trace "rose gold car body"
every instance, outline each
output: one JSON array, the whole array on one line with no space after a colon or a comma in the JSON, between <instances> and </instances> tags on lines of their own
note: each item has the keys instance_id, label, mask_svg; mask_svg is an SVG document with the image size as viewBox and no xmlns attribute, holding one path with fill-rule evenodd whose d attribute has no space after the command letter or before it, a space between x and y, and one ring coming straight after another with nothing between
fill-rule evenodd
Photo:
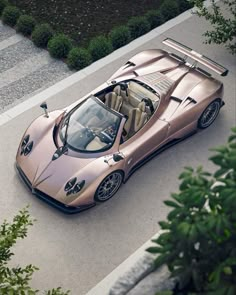
<instances>
[{"instance_id":1,"label":"rose gold car body","mask_svg":"<svg viewBox=\"0 0 236 295\"><path fill-rule=\"evenodd\" d=\"M17 169L34 194L68 213L78 212L95 205L94 197L100 184L107 176L116 171L122 172L124 183L132 173L155 153L172 144L190 135L198 129L199 120L205 109L217 99L223 106L223 83L213 78L206 72L176 55L165 51L153 49L142 52L133 57L123 66L105 83L91 93L104 103L106 94L112 92L116 86L123 82L129 83L132 81L140 85L144 85L147 90L158 96L157 106L153 114L151 114L141 128L129 138L121 142L122 133L126 123L127 117L121 116L120 125L112 146L108 149L90 153L77 151L70 148L54 161L52 157L57 149L63 145L63 141L59 133L60 126L63 118L88 99L89 95L76 102L64 110L50 112L49 117L41 116L32 123L25 133L19 147L16 158ZM174 40L166 39L163 43L183 53L194 60L201 63L222 75L228 74L226 69ZM74 177L79 180L84 180L85 184L81 191L77 194L66 195L65 190L65 184ZM26 134L29 134L34 143L32 150L27 156L22 155L22 145ZM114 155L122 155L118 161L114 160Z\"/></svg>"}]
</instances>

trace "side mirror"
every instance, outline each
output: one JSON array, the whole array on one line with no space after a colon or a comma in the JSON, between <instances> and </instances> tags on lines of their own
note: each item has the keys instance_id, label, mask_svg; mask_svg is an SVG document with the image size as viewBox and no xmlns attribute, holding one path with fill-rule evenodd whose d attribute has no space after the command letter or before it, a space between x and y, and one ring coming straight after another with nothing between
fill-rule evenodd
<instances>
[{"instance_id":1,"label":"side mirror","mask_svg":"<svg viewBox=\"0 0 236 295\"><path fill-rule=\"evenodd\" d=\"M118 153L114 154L113 155L113 160L116 162L118 162L124 159L124 156L122 154Z\"/></svg>"},{"instance_id":2,"label":"side mirror","mask_svg":"<svg viewBox=\"0 0 236 295\"><path fill-rule=\"evenodd\" d=\"M44 102L39 106L44 110L45 114L45 116L48 118L49 117L47 109L47 104L48 103Z\"/></svg>"}]
</instances>

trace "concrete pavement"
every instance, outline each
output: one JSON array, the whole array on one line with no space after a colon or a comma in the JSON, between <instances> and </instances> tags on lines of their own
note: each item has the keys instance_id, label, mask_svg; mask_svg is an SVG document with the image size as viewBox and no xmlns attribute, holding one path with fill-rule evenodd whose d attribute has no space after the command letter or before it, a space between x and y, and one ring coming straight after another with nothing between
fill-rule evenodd
<instances>
[{"instance_id":1,"label":"concrete pavement","mask_svg":"<svg viewBox=\"0 0 236 295\"><path fill-rule=\"evenodd\" d=\"M127 53L76 83L49 98L48 105L50 109L58 109L71 103L93 89L104 81L120 66L134 54L144 49L163 47L161 41L167 37L171 37L193 48L229 68L229 75L223 79L225 86L225 98L226 104L215 123L208 129L198 133L185 141L159 155L137 171L111 200L75 216L67 216L53 209L41 201L32 196L21 182L15 172L14 167L15 153L22 134L31 121L42 112L37 105L4 124L0 128L1 141L0 150L0 219L12 217L22 207L29 203L31 213L37 220L26 239L19 242L15 249L15 256L12 262L22 264L31 263L39 266L40 270L36 273L32 282L33 287L40 289L48 289L59 285L66 289L71 289L73 295L84 295L102 279L159 230L157 222L164 219L168 209L163 203L178 186L177 177L184 166L190 165L195 167L201 163L208 171L213 169L213 165L206 160L210 155L208 148L222 144L227 138L231 127L236 124L235 93L235 78L236 70L234 58L222 47L203 45L201 35L208 27L205 21L194 16L169 29L167 24L160 34L151 32L151 38L138 47Z\"/></svg>"}]
</instances>

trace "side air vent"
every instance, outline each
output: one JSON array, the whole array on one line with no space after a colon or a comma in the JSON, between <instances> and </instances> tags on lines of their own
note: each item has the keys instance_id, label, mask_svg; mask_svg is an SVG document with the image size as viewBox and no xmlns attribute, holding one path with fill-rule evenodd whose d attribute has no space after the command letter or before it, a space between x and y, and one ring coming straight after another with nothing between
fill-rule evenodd
<instances>
[{"instance_id":1,"label":"side air vent","mask_svg":"<svg viewBox=\"0 0 236 295\"><path fill-rule=\"evenodd\" d=\"M124 69L127 69L129 67L133 67L137 65L129 61L125 64Z\"/></svg>"},{"instance_id":2,"label":"side air vent","mask_svg":"<svg viewBox=\"0 0 236 295\"><path fill-rule=\"evenodd\" d=\"M172 96L169 98L179 103L183 102L182 101L181 99L174 96Z\"/></svg>"},{"instance_id":3,"label":"side air vent","mask_svg":"<svg viewBox=\"0 0 236 295\"><path fill-rule=\"evenodd\" d=\"M197 103L193 98L189 97L187 97L184 101L183 106L184 108L188 106L192 103L192 104L196 104Z\"/></svg>"}]
</instances>

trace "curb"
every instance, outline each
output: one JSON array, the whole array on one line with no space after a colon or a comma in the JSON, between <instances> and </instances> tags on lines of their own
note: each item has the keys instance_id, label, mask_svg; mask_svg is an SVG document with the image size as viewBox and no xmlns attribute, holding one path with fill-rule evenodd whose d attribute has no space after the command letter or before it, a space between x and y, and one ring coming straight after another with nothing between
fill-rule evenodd
<instances>
[{"instance_id":1,"label":"curb","mask_svg":"<svg viewBox=\"0 0 236 295\"><path fill-rule=\"evenodd\" d=\"M151 240L158 238L162 231L160 231L145 243L132 254L123 262L85 295L96 295L101 294L106 295L125 294L125 292L131 289L144 277L153 270L153 264L154 256L144 250L153 245ZM118 288L120 291L120 293L117 293ZM145 265L142 264L145 260ZM133 271L135 267L136 271ZM129 278L129 281L126 280Z\"/></svg>"}]
</instances>

